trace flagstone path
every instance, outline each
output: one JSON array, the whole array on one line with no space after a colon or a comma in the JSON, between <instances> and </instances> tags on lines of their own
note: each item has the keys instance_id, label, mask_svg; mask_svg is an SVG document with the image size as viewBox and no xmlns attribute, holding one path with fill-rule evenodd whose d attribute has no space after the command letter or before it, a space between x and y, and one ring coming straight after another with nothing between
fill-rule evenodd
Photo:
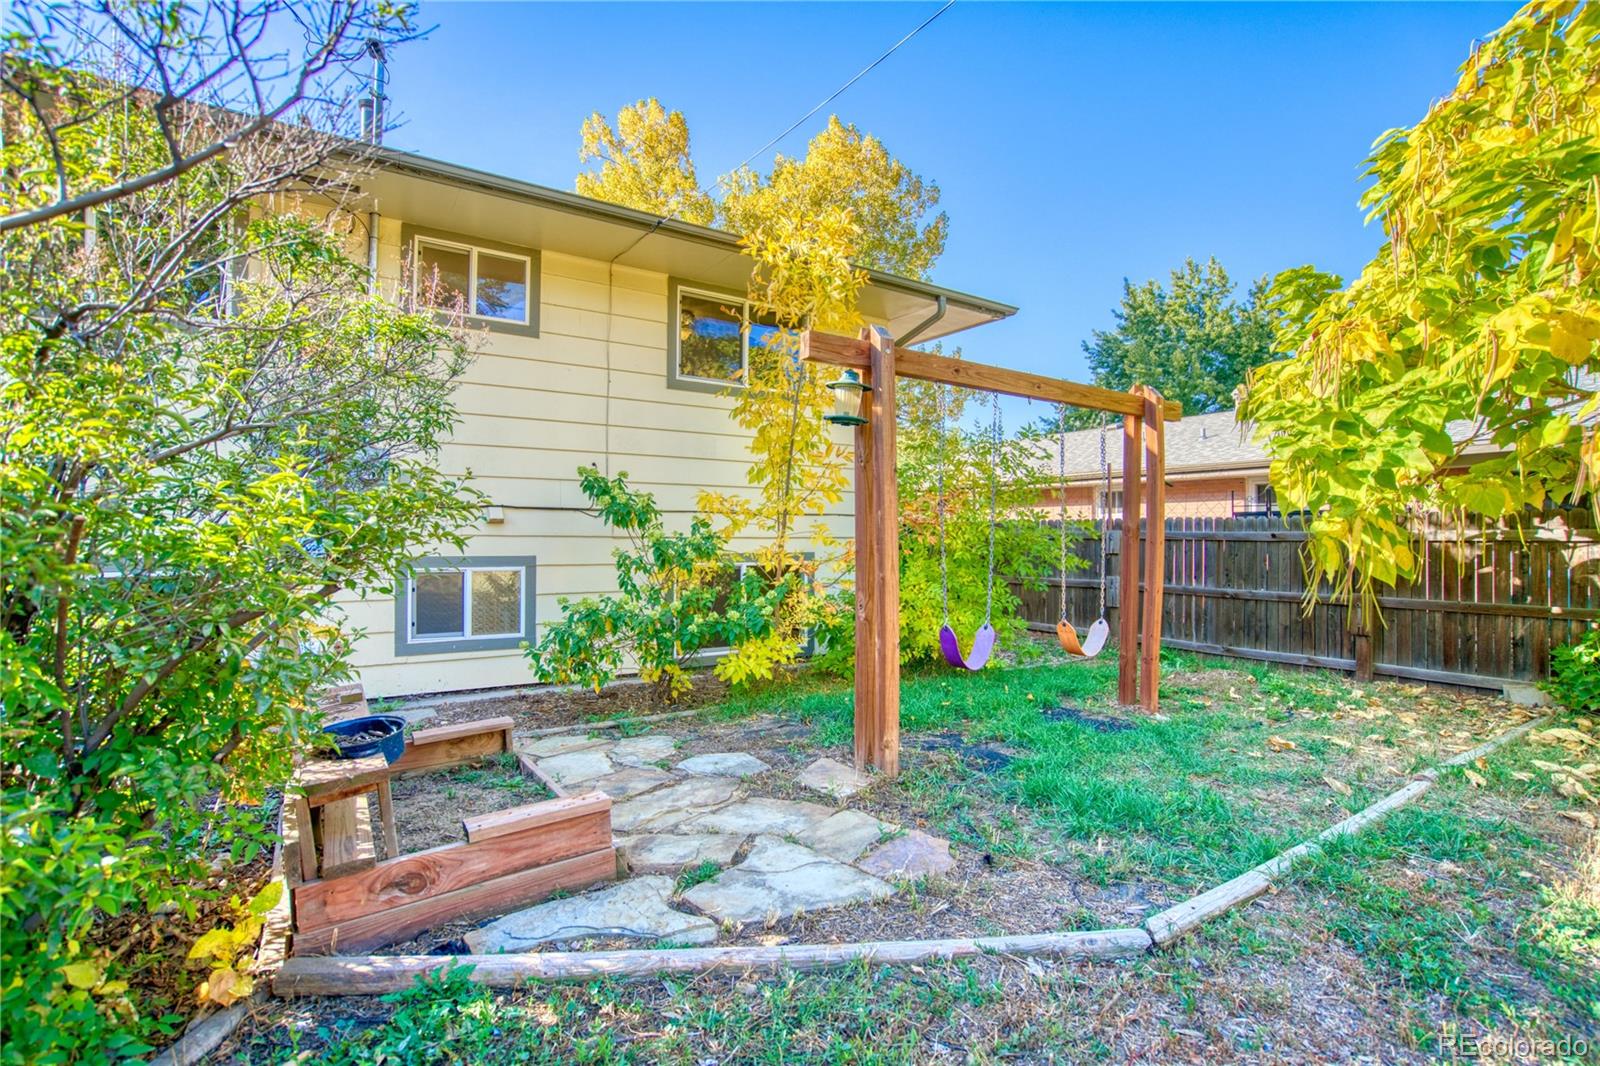
<instances>
[{"instance_id":1,"label":"flagstone path","mask_svg":"<svg viewBox=\"0 0 1600 1066\"><path fill-rule=\"evenodd\" d=\"M508 914L465 935L473 952L526 951L548 943L625 939L648 943L712 944L722 928L887 899L897 891L896 885L952 868L948 842L914 830L910 832L841 805L873 780L834 759L820 758L792 776L795 783L829 800L825 803L760 795L761 784L778 773L762 760L743 752L712 752L679 759L671 736L651 734L621 739L561 735L517 741L517 751L532 757L541 772L570 793L603 790L613 797L612 826L626 880ZM680 891L673 878L687 871L696 882Z\"/></svg>"}]
</instances>

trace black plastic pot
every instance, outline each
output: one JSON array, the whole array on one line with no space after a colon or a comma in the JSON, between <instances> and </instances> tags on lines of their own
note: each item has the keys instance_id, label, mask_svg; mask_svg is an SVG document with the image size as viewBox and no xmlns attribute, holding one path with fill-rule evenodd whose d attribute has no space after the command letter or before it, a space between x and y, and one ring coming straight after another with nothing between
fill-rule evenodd
<instances>
[{"instance_id":1,"label":"black plastic pot","mask_svg":"<svg viewBox=\"0 0 1600 1066\"><path fill-rule=\"evenodd\" d=\"M337 757L343 759L357 759L381 753L390 765L403 755L405 744L404 730L406 723L404 719L393 715L369 715L346 720L325 727L322 731L336 738ZM387 729L386 734L380 738L352 742L348 738Z\"/></svg>"}]
</instances>

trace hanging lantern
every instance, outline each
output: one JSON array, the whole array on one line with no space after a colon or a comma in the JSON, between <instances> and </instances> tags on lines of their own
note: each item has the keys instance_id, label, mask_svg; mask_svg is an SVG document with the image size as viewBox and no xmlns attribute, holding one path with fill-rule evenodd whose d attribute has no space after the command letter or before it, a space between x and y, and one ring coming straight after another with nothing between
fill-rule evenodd
<instances>
[{"instance_id":1,"label":"hanging lantern","mask_svg":"<svg viewBox=\"0 0 1600 1066\"><path fill-rule=\"evenodd\" d=\"M864 383L856 371L848 368L838 380L831 382L827 386L834 394L834 412L823 416L824 420L837 425L856 426L865 424L867 420L860 414L861 397L872 388Z\"/></svg>"}]
</instances>

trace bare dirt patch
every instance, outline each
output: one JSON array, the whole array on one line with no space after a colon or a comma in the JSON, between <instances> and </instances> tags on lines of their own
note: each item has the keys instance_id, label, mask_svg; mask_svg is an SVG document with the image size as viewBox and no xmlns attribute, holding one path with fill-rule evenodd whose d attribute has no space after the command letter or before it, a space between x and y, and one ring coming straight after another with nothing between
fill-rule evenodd
<instances>
[{"instance_id":1,"label":"bare dirt patch","mask_svg":"<svg viewBox=\"0 0 1600 1066\"><path fill-rule=\"evenodd\" d=\"M473 764L397 777L392 785L397 832L403 854L465 840L462 819L554 798L548 788L537 779L523 774L514 755L502 755ZM375 834L380 851L381 834Z\"/></svg>"}]
</instances>

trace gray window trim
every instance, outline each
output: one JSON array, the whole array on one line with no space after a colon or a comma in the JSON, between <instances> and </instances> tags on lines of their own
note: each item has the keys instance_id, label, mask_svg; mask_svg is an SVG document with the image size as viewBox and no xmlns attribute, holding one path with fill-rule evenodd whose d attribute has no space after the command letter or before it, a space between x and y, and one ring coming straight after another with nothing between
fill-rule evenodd
<instances>
[{"instance_id":1,"label":"gray window trim","mask_svg":"<svg viewBox=\"0 0 1600 1066\"><path fill-rule=\"evenodd\" d=\"M538 337L541 305L541 262L539 249L458 233L402 223L401 232L402 256L413 266L416 262L415 250L417 238L433 239L438 241L469 246L486 251L504 253L527 258L529 262L529 286L527 295L528 319L527 324L511 322L501 319L470 314L465 315L466 321L475 328L486 328L492 332L516 336ZM441 311L437 316L442 320L449 317Z\"/></svg>"},{"instance_id":2,"label":"gray window trim","mask_svg":"<svg viewBox=\"0 0 1600 1066\"><path fill-rule=\"evenodd\" d=\"M719 394L731 389L742 389L746 387L743 381L729 381L721 382L678 374L680 342L678 326L680 289L740 302L744 305L746 322L742 332L744 368L747 375L749 366L748 327L750 301L747 294L739 293L718 286L701 284L689 279L669 276L667 336L667 388L709 394Z\"/></svg>"},{"instance_id":3,"label":"gray window trim","mask_svg":"<svg viewBox=\"0 0 1600 1066\"><path fill-rule=\"evenodd\" d=\"M533 642L536 634L536 596L537 574L536 556L484 556L427 557L415 560L410 571L398 576L396 586L394 625L395 653L398 657L516 649L525 641ZM410 606L412 599L412 577L417 570L458 568L522 568L524 572L523 590L523 633L510 636L417 641L411 638Z\"/></svg>"}]
</instances>

